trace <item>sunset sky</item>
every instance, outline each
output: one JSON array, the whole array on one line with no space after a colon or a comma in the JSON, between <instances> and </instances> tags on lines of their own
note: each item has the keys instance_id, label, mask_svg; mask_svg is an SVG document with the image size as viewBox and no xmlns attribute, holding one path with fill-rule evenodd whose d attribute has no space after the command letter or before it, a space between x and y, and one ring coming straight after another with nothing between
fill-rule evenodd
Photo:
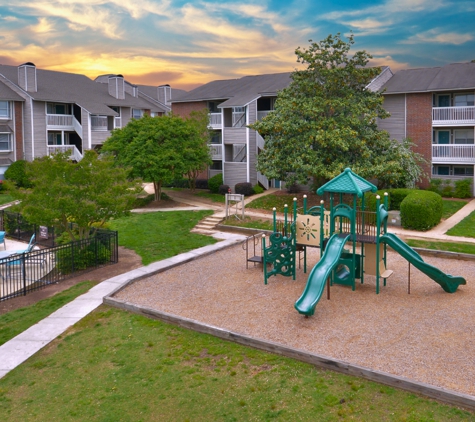
<instances>
[{"instance_id":1,"label":"sunset sky","mask_svg":"<svg viewBox=\"0 0 475 422\"><path fill-rule=\"evenodd\" d=\"M108 73L123 74L128 81L138 84L158 85L167 83L176 88L189 89L213 80L235 78L247 75L291 71L296 68L295 47L308 47L308 40L320 41L330 34L353 32L356 42L353 50L366 50L374 56L372 64L389 65L393 69L440 66L449 63L475 60L475 1L421 0L397 0L377 1L251 0L235 1L219 0L185 1L146 0L0 0L0 63L14 65L32 61L39 68L85 74L91 78Z\"/></svg>"}]
</instances>

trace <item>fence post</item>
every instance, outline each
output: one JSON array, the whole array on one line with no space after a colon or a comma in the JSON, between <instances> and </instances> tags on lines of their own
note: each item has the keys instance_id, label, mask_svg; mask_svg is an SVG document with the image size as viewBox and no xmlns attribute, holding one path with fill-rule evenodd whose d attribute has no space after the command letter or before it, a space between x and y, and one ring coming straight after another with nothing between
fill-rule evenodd
<instances>
[{"instance_id":1,"label":"fence post","mask_svg":"<svg viewBox=\"0 0 475 422\"><path fill-rule=\"evenodd\" d=\"M26 272L25 257L25 253L23 253L21 259L20 257L21 267L21 272L23 279L24 293L25 297L27 293L26 280Z\"/></svg>"}]
</instances>

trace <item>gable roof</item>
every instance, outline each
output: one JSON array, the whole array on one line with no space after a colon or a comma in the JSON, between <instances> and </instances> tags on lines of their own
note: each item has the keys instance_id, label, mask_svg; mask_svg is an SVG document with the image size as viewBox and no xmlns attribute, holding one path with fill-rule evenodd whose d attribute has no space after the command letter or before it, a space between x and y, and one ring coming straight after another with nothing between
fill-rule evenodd
<instances>
[{"instance_id":1,"label":"gable roof","mask_svg":"<svg viewBox=\"0 0 475 422\"><path fill-rule=\"evenodd\" d=\"M456 63L446 65L442 67L411 69L403 70L396 72L392 78L381 88L385 90L384 94L393 94L417 92L429 92L455 90L464 90L475 89L475 63Z\"/></svg>"},{"instance_id":2,"label":"gable roof","mask_svg":"<svg viewBox=\"0 0 475 422\"><path fill-rule=\"evenodd\" d=\"M24 101L24 98L23 98L15 92L4 83L0 80L0 100L7 101Z\"/></svg>"},{"instance_id":3,"label":"gable roof","mask_svg":"<svg viewBox=\"0 0 475 422\"><path fill-rule=\"evenodd\" d=\"M226 100L218 106L221 107L234 107L245 106L250 102L262 96L276 96L278 92L288 86L292 80L290 78L291 72L271 74L248 76L239 79L221 80L213 81L207 84L201 86L187 93L182 95L177 99L172 101L172 103L201 101Z\"/></svg>"},{"instance_id":4,"label":"gable roof","mask_svg":"<svg viewBox=\"0 0 475 422\"><path fill-rule=\"evenodd\" d=\"M18 87L23 93L37 101L69 103L74 103L82 107L92 114L99 115L117 116L117 113L109 107L129 107L141 109L150 109L153 111L163 111L163 107L159 107L144 99L135 97L126 93L124 99L117 99L109 94L107 83L98 83L81 74L61 72L40 69L36 68L37 87L37 91L35 92L21 90L18 79L18 67L5 65L0 65L0 73L9 81Z\"/></svg>"}]
</instances>

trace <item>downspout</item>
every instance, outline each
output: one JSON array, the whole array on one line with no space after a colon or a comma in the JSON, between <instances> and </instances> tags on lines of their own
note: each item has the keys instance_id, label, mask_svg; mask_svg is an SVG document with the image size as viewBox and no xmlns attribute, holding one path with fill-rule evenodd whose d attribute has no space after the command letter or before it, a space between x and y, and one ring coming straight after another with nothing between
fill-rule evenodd
<instances>
[{"instance_id":1,"label":"downspout","mask_svg":"<svg viewBox=\"0 0 475 422\"><path fill-rule=\"evenodd\" d=\"M91 115L88 111L88 132L87 130L88 135L88 139L87 146L88 144L88 149L92 149L92 141L91 136L92 138L91 123ZM84 154L84 149L82 152L83 156Z\"/></svg>"}]
</instances>

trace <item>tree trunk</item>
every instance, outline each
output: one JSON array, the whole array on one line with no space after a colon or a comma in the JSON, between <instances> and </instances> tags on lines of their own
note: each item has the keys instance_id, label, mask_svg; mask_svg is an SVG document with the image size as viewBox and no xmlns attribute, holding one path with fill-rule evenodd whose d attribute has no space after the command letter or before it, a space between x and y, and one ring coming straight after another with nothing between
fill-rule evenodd
<instances>
[{"instance_id":1,"label":"tree trunk","mask_svg":"<svg viewBox=\"0 0 475 422\"><path fill-rule=\"evenodd\" d=\"M157 181L159 182L153 182L154 186L154 200L156 201L160 201L161 199L161 193L162 181Z\"/></svg>"}]
</instances>

